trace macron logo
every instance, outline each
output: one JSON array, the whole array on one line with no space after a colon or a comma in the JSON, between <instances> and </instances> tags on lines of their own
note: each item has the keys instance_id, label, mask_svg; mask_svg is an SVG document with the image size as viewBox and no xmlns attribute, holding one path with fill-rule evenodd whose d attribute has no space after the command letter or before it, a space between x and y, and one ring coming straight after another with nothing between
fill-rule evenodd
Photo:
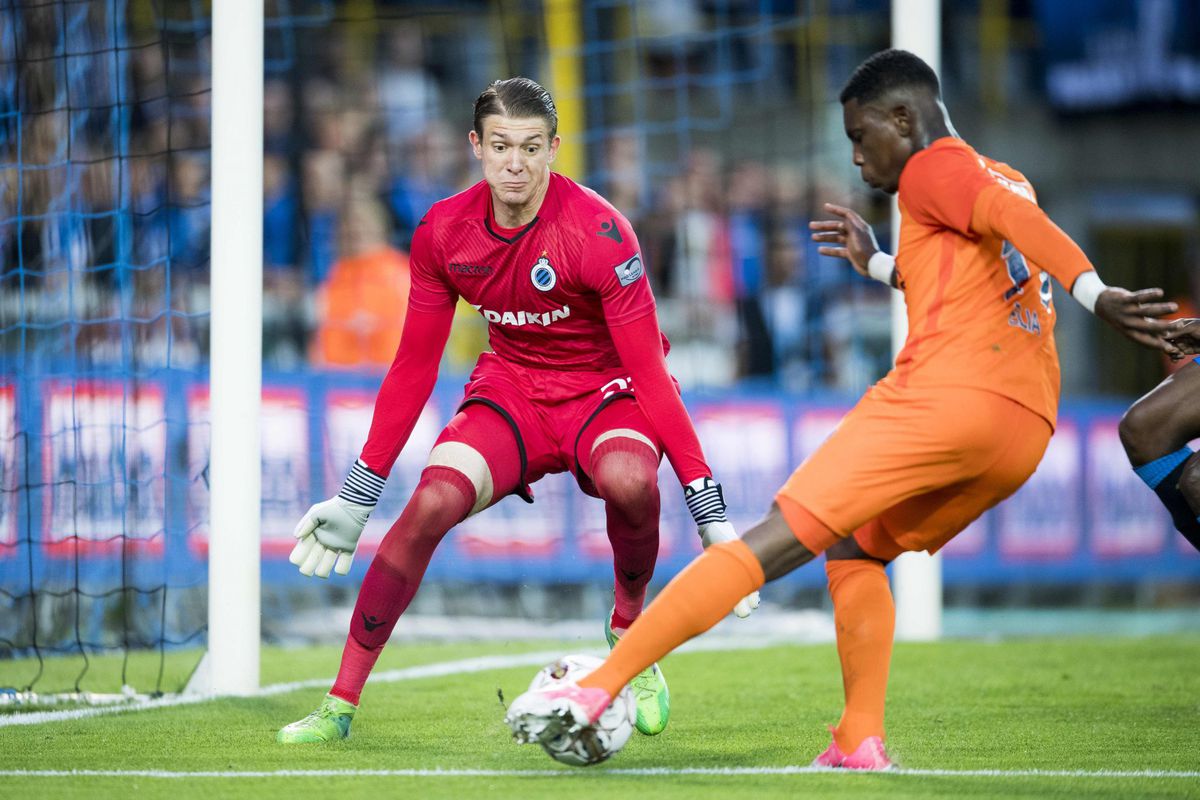
<instances>
[{"instance_id":1,"label":"macron logo","mask_svg":"<svg viewBox=\"0 0 1200 800\"><path fill-rule=\"evenodd\" d=\"M546 312L520 311L516 312L506 311L501 312L483 308L479 305L471 304L490 323L499 325L514 326L537 325L544 327L548 326L554 322L569 317L571 312L569 306L565 305L558 309Z\"/></svg>"}]
</instances>

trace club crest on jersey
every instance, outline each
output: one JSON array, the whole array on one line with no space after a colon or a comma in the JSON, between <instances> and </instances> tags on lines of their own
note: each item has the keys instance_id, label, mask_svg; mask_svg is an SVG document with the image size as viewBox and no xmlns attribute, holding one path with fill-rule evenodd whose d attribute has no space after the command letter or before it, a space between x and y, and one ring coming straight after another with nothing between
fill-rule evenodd
<instances>
[{"instance_id":1,"label":"club crest on jersey","mask_svg":"<svg viewBox=\"0 0 1200 800\"><path fill-rule=\"evenodd\" d=\"M535 288L543 292L548 292L556 286L557 282L557 275L554 269L550 263L545 253L537 259L537 260L530 273L531 280Z\"/></svg>"},{"instance_id":2,"label":"club crest on jersey","mask_svg":"<svg viewBox=\"0 0 1200 800\"><path fill-rule=\"evenodd\" d=\"M635 282L643 276L644 272L644 268L640 258L640 254L635 254L628 260L614 267L615 272L621 286L625 287Z\"/></svg>"}]
</instances>

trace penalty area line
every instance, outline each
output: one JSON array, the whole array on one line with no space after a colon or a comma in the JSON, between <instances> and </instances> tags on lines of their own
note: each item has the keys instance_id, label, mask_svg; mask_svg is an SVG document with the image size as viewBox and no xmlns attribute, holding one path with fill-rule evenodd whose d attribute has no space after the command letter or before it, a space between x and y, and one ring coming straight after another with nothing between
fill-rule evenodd
<instances>
[{"instance_id":1,"label":"penalty area line","mask_svg":"<svg viewBox=\"0 0 1200 800\"><path fill-rule=\"evenodd\" d=\"M40 724L81 719L98 716L176 707L225 699L261 698L312 688L328 689L332 682L330 677L269 685L251 693L215 697L201 694L168 696L139 703L119 705L0 715L0 727ZM543 666L561 657L562 651L543 651L523 654L484 656L383 671L370 675L368 683L388 683L479 672L523 666Z\"/></svg>"},{"instance_id":2,"label":"penalty area line","mask_svg":"<svg viewBox=\"0 0 1200 800\"><path fill-rule=\"evenodd\" d=\"M605 775L641 777L705 776L720 777L822 774L853 775L880 775L892 777L1066 778L1135 779L1200 779L1200 771L1133 770L1097 770L991 769L969 770L933 769L898 769L880 773L807 766L783 766L779 767L715 767L575 769L551 770L435 769L290 770L254 771L86 770L0 770L0 777L53 778L140 778L173 780L186 779L236 779L342 777L429 778L465 778L480 777L499 778L560 777Z\"/></svg>"}]
</instances>

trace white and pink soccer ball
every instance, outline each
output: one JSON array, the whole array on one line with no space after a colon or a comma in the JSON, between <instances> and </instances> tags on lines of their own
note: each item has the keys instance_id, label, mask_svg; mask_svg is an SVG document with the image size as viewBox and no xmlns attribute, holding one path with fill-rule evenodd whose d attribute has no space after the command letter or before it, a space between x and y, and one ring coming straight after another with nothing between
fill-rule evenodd
<instances>
[{"instance_id":1,"label":"white and pink soccer ball","mask_svg":"<svg viewBox=\"0 0 1200 800\"><path fill-rule=\"evenodd\" d=\"M601 763L621 750L633 733L636 717L636 702L628 685L617 696L596 722L577 731L560 735L552 739L540 742L543 749L558 762L575 766L586 766ZM534 677L529 686L529 690L536 690L564 682L577 682L603 663L603 659L593 655L575 654L565 656L542 668Z\"/></svg>"}]
</instances>

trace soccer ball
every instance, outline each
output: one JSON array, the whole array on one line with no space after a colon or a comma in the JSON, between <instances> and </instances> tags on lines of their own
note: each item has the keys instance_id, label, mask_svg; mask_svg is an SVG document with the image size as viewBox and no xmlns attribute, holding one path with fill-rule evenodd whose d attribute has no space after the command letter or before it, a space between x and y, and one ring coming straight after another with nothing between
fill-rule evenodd
<instances>
[{"instance_id":1,"label":"soccer ball","mask_svg":"<svg viewBox=\"0 0 1200 800\"><path fill-rule=\"evenodd\" d=\"M543 749L558 762L575 766L586 766L603 762L621 750L633 733L636 716L636 703L630 689L626 685L594 724L572 733L564 733L557 737L540 743ZM564 681L577 682L604 662L602 658L589 655L578 654L565 656L541 669L530 683L529 690L541 689Z\"/></svg>"}]
</instances>

